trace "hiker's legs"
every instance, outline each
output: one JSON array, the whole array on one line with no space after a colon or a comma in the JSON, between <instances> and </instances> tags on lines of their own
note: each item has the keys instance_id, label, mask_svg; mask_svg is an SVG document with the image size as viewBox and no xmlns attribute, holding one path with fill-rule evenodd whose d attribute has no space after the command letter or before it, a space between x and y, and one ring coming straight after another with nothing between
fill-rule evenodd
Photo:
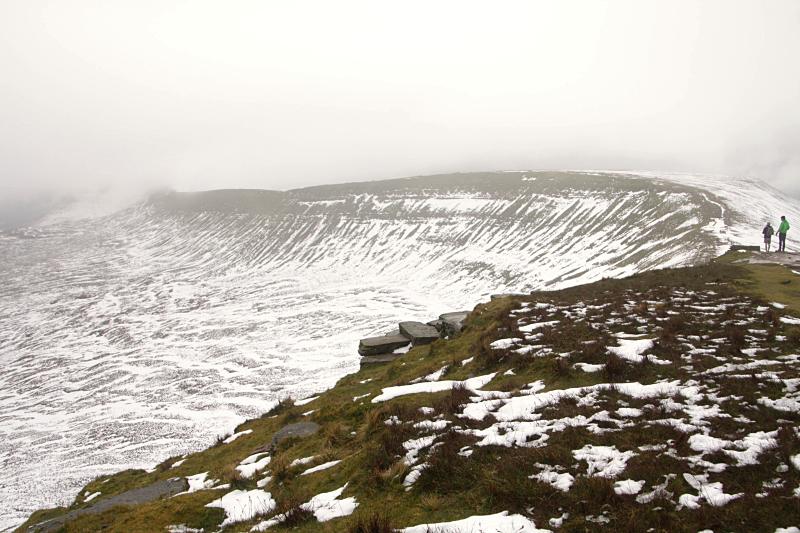
<instances>
[{"instance_id":1,"label":"hiker's legs","mask_svg":"<svg viewBox=\"0 0 800 533\"><path fill-rule=\"evenodd\" d=\"M769 239L768 239L766 240L765 241L765 248L766 252L769 252L770 250L770 245L771 243Z\"/></svg>"},{"instance_id":2,"label":"hiker's legs","mask_svg":"<svg viewBox=\"0 0 800 533\"><path fill-rule=\"evenodd\" d=\"M779 233L779 251L785 251L785 244L786 234L784 233Z\"/></svg>"}]
</instances>

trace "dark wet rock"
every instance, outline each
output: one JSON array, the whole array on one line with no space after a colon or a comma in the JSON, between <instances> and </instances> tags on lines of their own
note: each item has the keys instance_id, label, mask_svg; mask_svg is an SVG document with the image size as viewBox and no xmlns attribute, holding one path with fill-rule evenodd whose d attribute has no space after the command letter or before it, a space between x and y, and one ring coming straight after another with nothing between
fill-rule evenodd
<instances>
[{"instance_id":1,"label":"dark wet rock","mask_svg":"<svg viewBox=\"0 0 800 533\"><path fill-rule=\"evenodd\" d=\"M731 245L730 250L731 251L755 251L757 252L761 250L760 246L754 245Z\"/></svg>"},{"instance_id":2,"label":"dark wet rock","mask_svg":"<svg viewBox=\"0 0 800 533\"><path fill-rule=\"evenodd\" d=\"M442 324L442 333L447 336L453 336L461 332L465 320L469 313L468 311L464 311L460 312L451 312L440 315L439 320Z\"/></svg>"},{"instance_id":3,"label":"dark wet rock","mask_svg":"<svg viewBox=\"0 0 800 533\"><path fill-rule=\"evenodd\" d=\"M402 335L398 334L396 335L390 335L361 339L359 344L358 353L363 356L379 355L393 352L395 350L406 346L410 343L410 339Z\"/></svg>"},{"instance_id":4,"label":"dark wet rock","mask_svg":"<svg viewBox=\"0 0 800 533\"><path fill-rule=\"evenodd\" d=\"M411 340L412 346L427 344L439 339L440 335L436 328L420 322L409 321L399 323L400 333Z\"/></svg>"},{"instance_id":5,"label":"dark wet rock","mask_svg":"<svg viewBox=\"0 0 800 533\"><path fill-rule=\"evenodd\" d=\"M28 532L44 533L58 531L68 522L84 515L101 513L117 506L133 506L172 496L189 489L187 481L183 478L172 478L159 481L147 486L131 490L105 498L101 498L87 507L71 511L65 514L33 525L28 528Z\"/></svg>"}]
</instances>

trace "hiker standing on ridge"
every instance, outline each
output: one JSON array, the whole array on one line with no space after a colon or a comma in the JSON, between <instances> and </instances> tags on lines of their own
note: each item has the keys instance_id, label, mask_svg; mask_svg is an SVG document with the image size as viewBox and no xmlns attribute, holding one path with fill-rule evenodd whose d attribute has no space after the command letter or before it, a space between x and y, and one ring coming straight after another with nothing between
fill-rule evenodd
<instances>
[{"instance_id":1,"label":"hiker standing on ridge","mask_svg":"<svg viewBox=\"0 0 800 533\"><path fill-rule=\"evenodd\" d=\"M774 230L770 223L768 221L762 232L764 239L765 251L768 252L770 251L771 241L771 237L774 233Z\"/></svg>"},{"instance_id":2,"label":"hiker standing on ridge","mask_svg":"<svg viewBox=\"0 0 800 533\"><path fill-rule=\"evenodd\" d=\"M780 225L778 229L779 247L779 251L785 252L785 248L786 234L790 228L789 224L785 216L781 216L781 221Z\"/></svg>"}]
</instances>

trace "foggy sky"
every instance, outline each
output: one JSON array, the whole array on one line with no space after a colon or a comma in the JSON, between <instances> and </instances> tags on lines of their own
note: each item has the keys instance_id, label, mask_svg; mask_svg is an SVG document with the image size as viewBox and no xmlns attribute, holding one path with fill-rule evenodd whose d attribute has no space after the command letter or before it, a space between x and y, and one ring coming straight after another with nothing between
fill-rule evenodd
<instances>
[{"instance_id":1,"label":"foggy sky","mask_svg":"<svg viewBox=\"0 0 800 533\"><path fill-rule=\"evenodd\" d=\"M800 1L561 1L557 2L381 1L228 1L0 0L0 195L4 201L40 191L60 192L107 186L131 189L165 186L186 190L232 187L284 189L316 184L468 170L568 168L666 170L755 176L796 195L800 191Z\"/></svg>"}]
</instances>

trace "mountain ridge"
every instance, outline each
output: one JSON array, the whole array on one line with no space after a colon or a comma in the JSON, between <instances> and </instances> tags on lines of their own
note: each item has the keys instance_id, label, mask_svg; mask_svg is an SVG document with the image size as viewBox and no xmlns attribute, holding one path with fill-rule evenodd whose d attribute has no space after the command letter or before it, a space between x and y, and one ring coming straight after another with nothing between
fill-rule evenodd
<instances>
[{"instance_id":1,"label":"mountain ridge","mask_svg":"<svg viewBox=\"0 0 800 533\"><path fill-rule=\"evenodd\" d=\"M777 208L795 221L800 215L771 191L733 183L711 183L706 190L668 180L595 173L520 172L455 175L304 188L286 204L284 191L243 195L269 198L269 206L249 203L268 214L176 209L170 203L148 203L90 219L62 219L19 233L4 233L0 256L5 266L0 283L0 357L5 365L0 391L12 391L0 400L0 416L5 417L0 453L8 465L0 480L0 502L13 509L12 524L33 508L67 500L89 478L124 467L146 467L169 455L199 449L219 434L264 411L285 394L306 395L332 386L339 377L357 369L357 339L390 330L399 320L426 319L454 309L469 308L489 294L559 288L659 267L703 263L740 236L758 235L765 216ZM112 445L85 435L110 435ZM58 467L57 477L37 475Z\"/></svg>"}]
</instances>

